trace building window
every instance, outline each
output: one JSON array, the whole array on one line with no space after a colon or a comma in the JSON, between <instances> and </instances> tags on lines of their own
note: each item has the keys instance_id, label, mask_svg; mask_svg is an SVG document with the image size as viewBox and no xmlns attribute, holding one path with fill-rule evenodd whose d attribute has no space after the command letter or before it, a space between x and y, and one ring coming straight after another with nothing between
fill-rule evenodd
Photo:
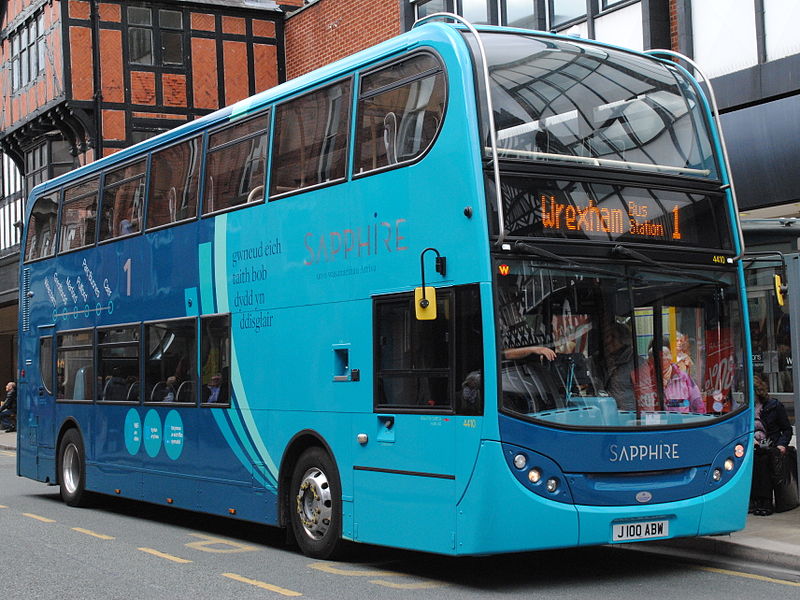
<instances>
[{"instance_id":1,"label":"building window","mask_svg":"<svg viewBox=\"0 0 800 600\"><path fill-rule=\"evenodd\" d=\"M34 80L44 71L45 57L45 46L43 22L43 16L40 14L20 27L9 35L11 54L10 58L11 66L12 92L19 90Z\"/></svg>"},{"instance_id":2,"label":"building window","mask_svg":"<svg viewBox=\"0 0 800 600\"><path fill-rule=\"evenodd\" d=\"M154 12L151 8L139 7L127 7L129 63L140 65L165 65L169 66L182 65L184 61L183 52L183 15L180 11L168 10L160 10L156 11L158 22L154 22Z\"/></svg>"},{"instance_id":3,"label":"building window","mask_svg":"<svg viewBox=\"0 0 800 600\"><path fill-rule=\"evenodd\" d=\"M46 141L25 152L26 174L25 178L26 184L26 190L28 194L37 185L48 179L47 167L49 162L48 157L48 147Z\"/></svg>"},{"instance_id":4,"label":"building window","mask_svg":"<svg viewBox=\"0 0 800 600\"><path fill-rule=\"evenodd\" d=\"M551 27L558 27L566 23L586 16L586 11L587 5L586 0L550 0L550 22Z\"/></svg>"},{"instance_id":5,"label":"building window","mask_svg":"<svg viewBox=\"0 0 800 600\"><path fill-rule=\"evenodd\" d=\"M539 12L536 7L538 0L506 0L503 3L503 24L513 27L536 29L539 28L538 16Z\"/></svg>"}]
</instances>

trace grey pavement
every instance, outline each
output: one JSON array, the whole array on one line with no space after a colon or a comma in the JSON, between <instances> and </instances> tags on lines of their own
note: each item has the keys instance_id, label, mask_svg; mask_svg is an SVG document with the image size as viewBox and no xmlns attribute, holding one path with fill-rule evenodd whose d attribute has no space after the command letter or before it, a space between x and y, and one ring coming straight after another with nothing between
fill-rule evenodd
<instances>
[{"instance_id":1,"label":"grey pavement","mask_svg":"<svg viewBox=\"0 0 800 600\"><path fill-rule=\"evenodd\" d=\"M765 516L748 515L745 529L728 535L720 536L691 538L630 544L630 546L650 552L668 554L690 560L697 559L719 564L744 563L752 566L760 565L784 571L800 572L800 507L791 511ZM0 431L0 450L15 451L17 447L17 434Z\"/></svg>"}]
</instances>

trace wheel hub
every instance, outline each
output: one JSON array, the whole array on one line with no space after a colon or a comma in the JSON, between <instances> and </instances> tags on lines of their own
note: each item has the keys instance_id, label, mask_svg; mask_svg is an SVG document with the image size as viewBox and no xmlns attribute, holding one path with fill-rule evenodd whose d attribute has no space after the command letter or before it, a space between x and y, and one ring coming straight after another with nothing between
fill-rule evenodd
<instances>
[{"instance_id":1,"label":"wheel hub","mask_svg":"<svg viewBox=\"0 0 800 600\"><path fill-rule=\"evenodd\" d=\"M77 489L80 476L80 466L77 448L74 444L68 444L65 449L62 461L62 482L69 494L73 494Z\"/></svg>"},{"instance_id":2,"label":"wheel hub","mask_svg":"<svg viewBox=\"0 0 800 600\"><path fill-rule=\"evenodd\" d=\"M306 471L301 481L296 498L296 510L300 521L307 535L313 539L318 540L324 536L330 526L332 514L332 504L330 486L325 474L319 468L313 468Z\"/></svg>"}]
</instances>

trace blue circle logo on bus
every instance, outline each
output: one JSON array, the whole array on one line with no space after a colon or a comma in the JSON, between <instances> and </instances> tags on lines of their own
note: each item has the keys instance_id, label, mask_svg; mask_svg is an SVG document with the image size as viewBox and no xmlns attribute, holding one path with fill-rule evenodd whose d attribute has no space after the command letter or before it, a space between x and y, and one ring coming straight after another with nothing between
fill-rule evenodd
<instances>
[{"instance_id":1,"label":"blue circle logo on bus","mask_svg":"<svg viewBox=\"0 0 800 600\"><path fill-rule=\"evenodd\" d=\"M124 428L125 445L128 452L132 455L137 454L141 447L142 439L142 425L139 413L136 408L131 408L128 412L126 416Z\"/></svg>"},{"instance_id":2,"label":"blue circle logo on bus","mask_svg":"<svg viewBox=\"0 0 800 600\"><path fill-rule=\"evenodd\" d=\"M180 456L182 452L184 443L184 430L181 416L177 410L171 410L167 415L164 422L164 430L163 441L165 450L169 458L176 461Z\"/></svg>"},{"instance_id":3,"label":"blue circle logo on bus","mask_svg":"<svg viewBox=\"0 0 800 600\"><path fill-rule=\"evenodd\" d=\"M653 496L649 491L641 491L636 494L636 500L640 503L646 503L651 501Z\"/></svg>"},{"instance_id":4,"label":"blue circle logo on bus","mask_svg":"<svg viewBox=\"0 0 800 600\"><path fill-rule=\"evenodd\" d=\"M162 442L162 430L160 417L155 409L150 409L146 415L144 421L144 429L143 433L145 449L149 457L154 458L158 455Z\"/></svg>"}]
</instances>

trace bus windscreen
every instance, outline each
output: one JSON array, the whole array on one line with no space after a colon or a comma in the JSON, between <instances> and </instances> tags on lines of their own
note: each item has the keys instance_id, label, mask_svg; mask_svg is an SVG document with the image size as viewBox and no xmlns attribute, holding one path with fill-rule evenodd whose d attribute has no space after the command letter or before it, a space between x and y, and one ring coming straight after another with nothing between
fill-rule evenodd
<instances>
[{"instance_id":1,"label":"bus windscreen","mask_svg":"<svg viewBox=\"0 0 800 600\"><path fill-rule=\"evenodd\" d=\"M717 181L719 176L713 153L710 133L702 111L702 101L688 79L675 67L651 58L604 46L547 37L493 33L481 33L487 56L499 157L504 160L531 161L675 175Z\"/></svg>"}]
</instances>

